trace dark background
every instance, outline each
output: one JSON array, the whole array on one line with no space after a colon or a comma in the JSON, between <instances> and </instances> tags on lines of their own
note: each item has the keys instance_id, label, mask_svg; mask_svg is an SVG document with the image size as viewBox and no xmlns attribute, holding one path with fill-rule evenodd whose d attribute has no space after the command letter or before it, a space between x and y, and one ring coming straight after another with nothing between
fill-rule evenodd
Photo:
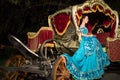
<instances>
[{"instance_id":1,"label":"dark background","mask_svg":"<svg viewBox=\"0 0 120 80\"><path fill-rule=\"evenodd\" d=\"M7 35L9 34L13 34L14 35L24 42L26 43L27 39L27 32L32 31L38 31L41 26L48 26L48 20L47 22L48 16L49 15L55 13L56 11L67 7L72 5L79 4L80 4L86 1L87 0L0 0L0 46L4 45L8 45L9 43L7 39ZM112 9L116 10L120 15L120 0L104 0Z\"/></svg>"},{"instance_id":2,"label":"dark background","mask_svg":"<svg viewBox=\"0 0 120 80\"><path fill-rule=\"evenodd\" d=\"M73 5L80 4L84 3L86 0L0 0L0 65L4 65L9 58L15 54L16 54L20 53L15 49L12 47L7 38L8 34L11 34L15 36L20 39L20 40L26 44L27 42L27 32L36 31L34 32L38 31L41 26L48 26L48 15L52 14L59 10ZM112 68L110 68L110 74L105 74L105 77L102 79L100 80L112 80L117 79L115 80L120 80L120 71L119 66L120 68L120 62L118 65L118 62L116 66L116 64L114 65L111 64ZM120 16L120 0L104 0L112 9L117 11ZM0 69L0 80L1 78L1 74L3 78L3 74L4 75ZM113 67L114 66L116 67Z\"/></svg>"}]
</instances>

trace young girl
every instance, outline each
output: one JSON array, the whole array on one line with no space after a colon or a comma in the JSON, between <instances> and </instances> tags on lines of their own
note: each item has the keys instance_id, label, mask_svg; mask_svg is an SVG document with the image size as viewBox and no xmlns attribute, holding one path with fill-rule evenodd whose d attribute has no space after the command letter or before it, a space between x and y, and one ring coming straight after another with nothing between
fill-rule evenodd
<instances>
[{"instance_id":1,"label":"young girl","mask_svg":"<svg viewBox=\"0 0 120 80\"><path fill-rule=\"evenodd\" d=\"M87 24L89 20L88 16L83 16L81 20L82 20L82 22L80 26L81 36L80 45L76 52L75 52L73 56L69 56L71 55L65 53L60 56L64 59L65 65L67 69L75 80L90 80L97 79L101 78L104 73L104 67L108 66L110 63L109 59L106 53L104 51L103 53L102 47L100 43L97 39L96 36L92 35L93 34L88 34L88 29L86 28L86 24Z\"/></svg>"}]
</instances>

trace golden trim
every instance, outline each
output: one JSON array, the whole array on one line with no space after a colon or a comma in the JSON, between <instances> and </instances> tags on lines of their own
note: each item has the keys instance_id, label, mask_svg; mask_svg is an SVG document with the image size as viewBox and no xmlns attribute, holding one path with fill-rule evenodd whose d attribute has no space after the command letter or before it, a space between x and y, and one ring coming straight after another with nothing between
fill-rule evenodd
<instances>
[{"instance_id":1,"label":"golden trim","mask_svg":"<svg viewBox=\"0 0 120 80\"><path fill-rule=\"evenodd\" d=\"M77 19L78 17L77 25L80 25L80 19L82 18L82 14L80 17L77 11Z\"/></svg>"},{"instance_id":2,"label":"golden trim","mask_svg":"<svg viewBox=\"0 0 120 80\"><path fill-rule=\"evenodd\" d=\"M54 47L54 43L49 43L45 44L44 48L45 47Z\"/></svg>"},{"instance_id":3,"label":"golden trim","mask_svg":"<svg viewBox=\"0 0 120 80\"><path fill-rule=\"evenodd\" d=\"M98 23L96 22L93 26L90 32L93 30Z\"/></svg>"},{"instance_id":4,"label":"golden trim","mask_svg":"<svg viewBox=\"0 0 120 80\"><path fill-rule=\"evenodd\" d=\"M78 13L77 12L77 18L80 20L82 18L82 14L80 17Z\"/></svg>"},{"instance_id":5,"label":"golden trim","mask_svg":"<svg viewBox=\"0 0 120 80\"><path fill-rule=\"evenodd\" d=\"M46 43L44 47L49 47L53 48L54 47L54 43L47 43L47 45ZM40 43L38 48L33 50L31 49L33 52L37 52L39 49L41 45Z\"/></svg>"},{"instance_id":6,"label":"golden trim","mask_svg":"<svg viewBox=\"0 0 120 80\"><path fill-rule=\"evenodd\" d=\"M112 14L106 13L105 13L105 15L110 17L110 18L114 20L116 18L110 15Z\"/></svg>"},{"instance_id":7,"label":"golden trim","mask_svg":"<svg viewBox=\"0 0 120 80\"><path fill-rule=\"evenodd\" d=\"M112 24L110 23L108 25L102 24L106 27L104 28L107 28Z\"/></svg>"},{"instance_id":8,"label":"golden trim","mask_svg":"<svg viewBox=\"0 0 120 80\"><path fill-rule=\"evenodd\" d=\"M56 12L55 13L48 16L48 23L49 27L55 28L54 27L54 23L53 25L52 19L57 15L63 13L70 14L70 17L72 12L71 11L72 6L69 7L61 10L60 10ZM54 32L55 32L55 31L54 30Z\"/></svg>"},{"instance_id":9,"label":"golden trim","mask_svg":"<svg viewBox=\"0 0 120 80\"><path fill-rule=\"evenodd\" d=\"M29 32L27 33L28 39L32 39L36 37L37 37L40 32L40 31L45 30L49 30L53 31L53 29L49 27L42 27L36 32Z\"/></svg>"},{"instance_id":10,"label":"golden trim","mask_svg":"<svg viewBox=\"0 0 120 80\"><path fill-rule=\"evenodd\" d=\"M35 49L37 50L32 50L33 52L37 52L39 50Z\"/></svg>"},{"instance_id":11,"label":"golden trim","mask_svg":"<svg viewBox=\"0 0 120 80\"><path fill-rule=\"evenodd\" d=\"M89 5L85 5L83 8L82 12L85 13L92 13L91 7ZM85 7L89 7L90 10L86 10L88 11L84 10Z\"/></svg>"},{"instance_id":12,"label":"golden trim","mask_svg":"<svg viewBox=\"0 0 120 80\"><path fill-rule=\"evenodd\" d=\"M46 47L54 47L54 42L52 43L47 43L43 46ZM39 44L38 48L41 48L39 47L43 44Z\"/></svg>"},{"instance_id":13,"label":"golden trim","mask_svg":"<svg viewBox=\"0 0 120 80\"><path fill-rule=\"evenodd\" d=\"M92 11L95 12L98 10L99 12L103 12L104 10L103 6L99 4L95 4L95 5L92 6ZM99 5L103 8L102 11L99 7ZM96 10L93 9L94 6L96 6Z\"/></svg>"},{"instance_id":14,"label":"golden trim","mask_svg":"<svg viewBox=\"0 0 120 80\"><path fill-rule=\"evenodd\" d=\"M55 32L56 30L57 34L62 35L64 34L68 27L71 21L69 20L65 28L61 34L58 30L57 30L55 25L53 24L55 28Z\"/></svg>"}]
</instances>

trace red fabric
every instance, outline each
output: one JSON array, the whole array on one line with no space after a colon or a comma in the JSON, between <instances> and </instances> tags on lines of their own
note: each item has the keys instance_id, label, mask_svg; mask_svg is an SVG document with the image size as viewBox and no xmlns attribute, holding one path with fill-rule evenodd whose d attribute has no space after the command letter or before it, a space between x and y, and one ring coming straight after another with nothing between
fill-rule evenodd
<instances>
[{"instance_id":1,"label":"red fabric","mask_svg":"<svg viewBox=\"0 0 120 80\"><path fill-rule=\"evenodd\" d=\"M115 18L115 15L113 14L111 14L112 18Z\"/></svg>"},{"instance_id":2,"label":"red fabric","mask_svg":"<svg viewBox=\"0 0 120 80\"><path fill-rule=\"evenodd\" d=\"M115 37L115 31L116 25L116 21L113 21L112 26L111 24L112 28L110 32L110 37L113 38Z\"/></svg>"},{"instance_id":3,"label":"red fabric","mask_svg":"<svg viewBox=\"0 0 120 80\"><path fill-rule=\"evenodd\" d=\"M112 29L111 29L110 33L110 37L113 38L115 37L115 33L116 23L116 19L114 14L111 14L110 10L107 9L103 12L107 15L109 15L113 18L111 19L114 19L111 24Z\"/></svg>"},{"instance_id":4,"label":"red fabric","mask_svg":"<svg viewBox=\"0 0 120 80\"><path fill-rule=\"evenodd\" d=\"M78 10L77 12L77 16L76 17L78 26L80 26L80 20L82 16L82 10Z\"/></svg>"},{"instance_id":5,"label":"red fabric","mask_svg":"<svg viewBox=\"0 0 120 80\"><path fill-rule=\"evenodd\" d=\"M98 5L98 8L101 10L103 10L103 7L100 5Z\"/></svg>"},{"instance_id":6,"label":"red fabric","mask_svg":"<svg viewBox=\"0 0 120 80\"><path fill-rule=\"evenodd\" d=\"M112 15L111 14L111 13L109 9L107 9L103 12L106 14Z\"/></svg>"},{"instance_id":7,"label":"red fabric","mask_svg":"<svg viewBox=\"0 0 120 80\"><path fill-rule=\"evenodd\" d=\"M34 37L36 38L30 39L28 37L28 45L27 45L29 49L33 50L37 50L38 48L38 36Z\"/></svg>"},{"instance_id":8,"label":"red fabric","mask_svg":"<svg viewBox=\"0 0 120 80\"><path fill-rule=\"evenodd\" d=\"M82 9L85 11L91 11L90 7L86 6Z\"/></svg>"},{"instance_id":9,"label":"red fabric","mask_svg":"<svg viewBox=\"0 0 120 80\"><path fill-rule=\"evenodd\" d=\"M82 10L78 10L77 13L79 16L82 16Z\"/></svg>"},{"instance_id":10,"label":"red fabric","mask_svg":"<svg viewBox=\"0 0 120 80\"><path fill-rule=\"evenodd\" d=\"M92 8L94 10L96 10L97 9L95 4Z\"/></svg>"},{"instance_id":11,"label":"red fabric","mask_svg":"<svg viewBox=\"0 0 120 80\"><path fill-rule=\"evenodd\" d=\"M92 32L93 25L92 24L88 24L87 26L88 30L88 32Z\"/></svg>"},{"instance_id":12,"label":"red fabric","mask_svg":"<svg viewBox=\"0 0 120 80\"><path fill-rule=\"evenodd\" d=\"M105 9L100 5L97 4L92 7L92 9L96 11L97 11L97 9L101 10Z\"/></svg>"},{"instance_id":13,"label":"red fabric","mask_svg":"<svg viewBox=\"0 0 120 80\"><path fill-rule=\"evenodd\" d=\"M49 30L41 30L39 34L39 44L42 44L45 40L52 39L53 39L53 32Z\"/></svg>"},{"instance_id":14,"label":"red fabric","mask_svg":"<svg viewBox=\"0 0 120 80\"><path fill-rule=\"evenodd\" d=\"M110 20L104 20L103 23L104 27L107 28L111 25L111 24Z\"/></svg>"},{"instance_id":15,"label":"red fabric","mask_svg":"<svg viewBox=\"0 0 120 80\"><path fill-rule=\"evenodd\" d=\"M63 31L67 28L65 27L69 27L67 25L70 19L70 15L66 13L62 13L60 14L56 14L58 15L54 16L53 23L54 27L59 33L63 33Z\"/></svg>"},{"instance_id":16,"label":"red fabric","mask_svg":"<svg viewBox=\"0 0 120 80\"><path fill-rule=\"evenodd\" d=\"M97 38L103 46L105 46L107 42L106 38L107 40L107 36L108 38L110 34L109 32L107 33L102 33L96 34Z\"/></svg>"},{"instance_id":17,"label":"red fabric","mask_svg":"<svg viewBox=\"0 0 120 80\"><path fill-rule=\"evenodd\" d=\"M41 30L37 36L32 38L28 38L28 44L27 45L29 49L37 51L39 47L40 44L43 44L44 41L49 39L53 39L53 32L50 30ZM53 44L53 42L48 42L51 43Z\"/></svg>"},{"instance_id":18,"label":"red fabric","mask_svg":"<svg viewBox=\"0 0 120 80\"><path fill-rule=\"evenodd\" d=\"M114 41L110 41L108 44L108 50L110 51L108 51L110 58L111 61L120 61L120 40L116 40Z\"/></svg>"}]
</instances>

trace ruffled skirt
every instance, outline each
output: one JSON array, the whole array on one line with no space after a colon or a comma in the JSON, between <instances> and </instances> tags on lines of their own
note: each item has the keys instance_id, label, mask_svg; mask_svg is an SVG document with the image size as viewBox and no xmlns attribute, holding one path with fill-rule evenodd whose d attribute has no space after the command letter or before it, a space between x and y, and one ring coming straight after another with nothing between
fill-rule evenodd
<instances>
[{"instance_id":1,"label":"ruffled skirt","mask_svg":"<svg viewBox=\"0 0 120 80\"><path fill-rule=\"evenodd\" d=\"M76 80L91 80L101 78L104 73L104 67L108 66L110 63L109 58L106 53L102 50L102 47L100 43L97 39L96 37L82 37L82 40L80 41L80 45L78 49L74 54L73 56L68 55L70 54L65 53L60 56L64 56L65 57L67 62L66 61L66 66L67 70L71 73L72 77Z\"/></svg>"}]
</instances>

